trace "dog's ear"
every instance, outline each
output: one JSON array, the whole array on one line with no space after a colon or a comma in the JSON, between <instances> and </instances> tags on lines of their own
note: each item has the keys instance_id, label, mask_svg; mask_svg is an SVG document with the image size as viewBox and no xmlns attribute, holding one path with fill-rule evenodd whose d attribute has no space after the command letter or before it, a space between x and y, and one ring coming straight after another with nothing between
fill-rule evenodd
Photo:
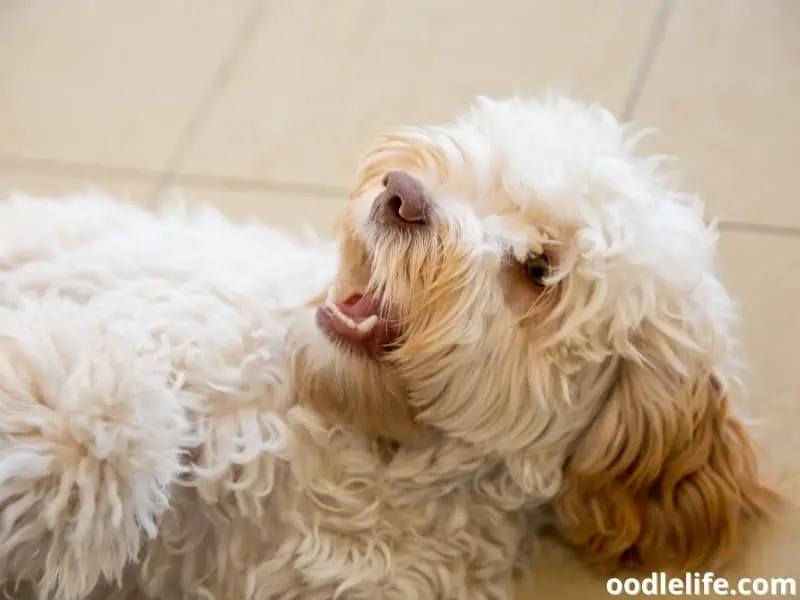
<instances>
[{"instance_id":1,"label":"dog's ear","mask_svg":"<svg viewBox=\"0 0 800 600\"><path fill-rule=\"evenodd\" d=\"M738 548L746 521L773 514L781 504L780 494L761 480L753 440L743 423L732 414L730 396L722 378L711 369L689 369L679 375L672 362L651 347L651 352L641 360L623 360L608 396L566 464L562 488L553 505L563 535L593 562L612 568L685 570L724 562Z\"/></svg>"}]
</instances>

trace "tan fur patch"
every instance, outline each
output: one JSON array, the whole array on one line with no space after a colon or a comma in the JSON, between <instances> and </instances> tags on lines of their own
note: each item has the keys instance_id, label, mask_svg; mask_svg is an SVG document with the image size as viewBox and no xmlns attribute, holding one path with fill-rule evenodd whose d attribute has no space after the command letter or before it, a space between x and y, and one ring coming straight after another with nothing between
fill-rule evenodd
<instances>
[{"instance_id":1,"label":"tan fur patch","mask_svg":"<svg viewBox=\"0 0 800 600\"><path fill-rule=\"evenodd\" d=\"M321 369L311 368L304 353L296 353L292 366L293 396L297 398L299 405L313 408L337 424L351 426L371 437L378 437L403 443L412 443L420 437L425 428L415 420L415 413L407 401L407 392L396 375L369 360L343 354L335 366Z\"/></svg>"},{"instance_id":2,"label":"tan fur patch","mask_svg":"<svg viewBox=\"0 0 800 600\"><path fill-rule=\"evenodd\" d=\"M657 375L625 365L615 391L583 439L566 468L565 486L553 505L567 539L578 546L591 561L610 568L621 566L647 570L668 568L680 572L724 563L739 548L747 520L775 513L782 503L778 492L760 479L754 443L743 424L730 414L729 398L714 378L676 389L672 398L649 396L646 379Z\"/></svg>"}]
</instances>

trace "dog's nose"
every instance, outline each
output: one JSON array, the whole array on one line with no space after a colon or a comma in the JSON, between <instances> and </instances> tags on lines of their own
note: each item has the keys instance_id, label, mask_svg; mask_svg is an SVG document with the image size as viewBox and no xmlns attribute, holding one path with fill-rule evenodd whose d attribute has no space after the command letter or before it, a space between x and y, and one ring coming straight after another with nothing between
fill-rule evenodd
<instances>
[{"instance_id":1,"label":"dog's nose","mask_svg":"<svg viewBox=\"0 0 800 600\"><path fill-rule=\"evenodd\" d=\"M387 174L384 178L383 182L385 189L376 199L376 208L383 219L396 223L406 225L424 225L427 221L428 214L429 196L424 186L416 179L407 173L399 171L395 171Z\"/></svg>"}]
</instances>

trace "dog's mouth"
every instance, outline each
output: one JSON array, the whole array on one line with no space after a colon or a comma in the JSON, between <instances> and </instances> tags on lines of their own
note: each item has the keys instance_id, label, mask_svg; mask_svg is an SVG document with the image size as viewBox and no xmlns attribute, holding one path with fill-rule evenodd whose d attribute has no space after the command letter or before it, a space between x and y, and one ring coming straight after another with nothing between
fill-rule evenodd
<instances>
[{"instance_id":1,"label":"dog's mouth","mask_svg":"<svg viewBox=\"0 0 800 600\"><path fill-rule=\"evenodd\" d=\"M378 358L393 348L398 336L396 321L388 316L382 307L380 298L370 293L354 293L340 301L327 300L317 309L316 318L320 330L331 340L348 346L373 358Z\"/></svg>"}]
</instances>

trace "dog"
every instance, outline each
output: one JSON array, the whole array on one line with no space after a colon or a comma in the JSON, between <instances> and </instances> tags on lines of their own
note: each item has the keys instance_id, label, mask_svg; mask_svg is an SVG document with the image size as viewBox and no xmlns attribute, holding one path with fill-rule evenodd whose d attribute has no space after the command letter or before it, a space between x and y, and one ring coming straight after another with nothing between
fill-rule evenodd
<instances>
[{"instance_id":1,"label":"dog","mask_svg":"<svg viewBox=\"0 0 800 600\"><path fill-rule=\"evenodd\" d=\"M553 94L539 99L477 100L462 117L442 126L401 128L378 138L363 156L334 241L228 220L212 207L147 210L92 192L52 199L13 194L0 207L0 575L9 587L30 585L39 598L194 598L276 600L509 600L546 523L590 562L607 567L684 570L726 561L740 544L746 523L774 516L782 497L760 471L755 441L733 400L740 390L736 306L715 272L716 229L704 220L702 203L672 185L657 159L635 155L639 135L601 107Z\"/></svg>"}]
</instances>

